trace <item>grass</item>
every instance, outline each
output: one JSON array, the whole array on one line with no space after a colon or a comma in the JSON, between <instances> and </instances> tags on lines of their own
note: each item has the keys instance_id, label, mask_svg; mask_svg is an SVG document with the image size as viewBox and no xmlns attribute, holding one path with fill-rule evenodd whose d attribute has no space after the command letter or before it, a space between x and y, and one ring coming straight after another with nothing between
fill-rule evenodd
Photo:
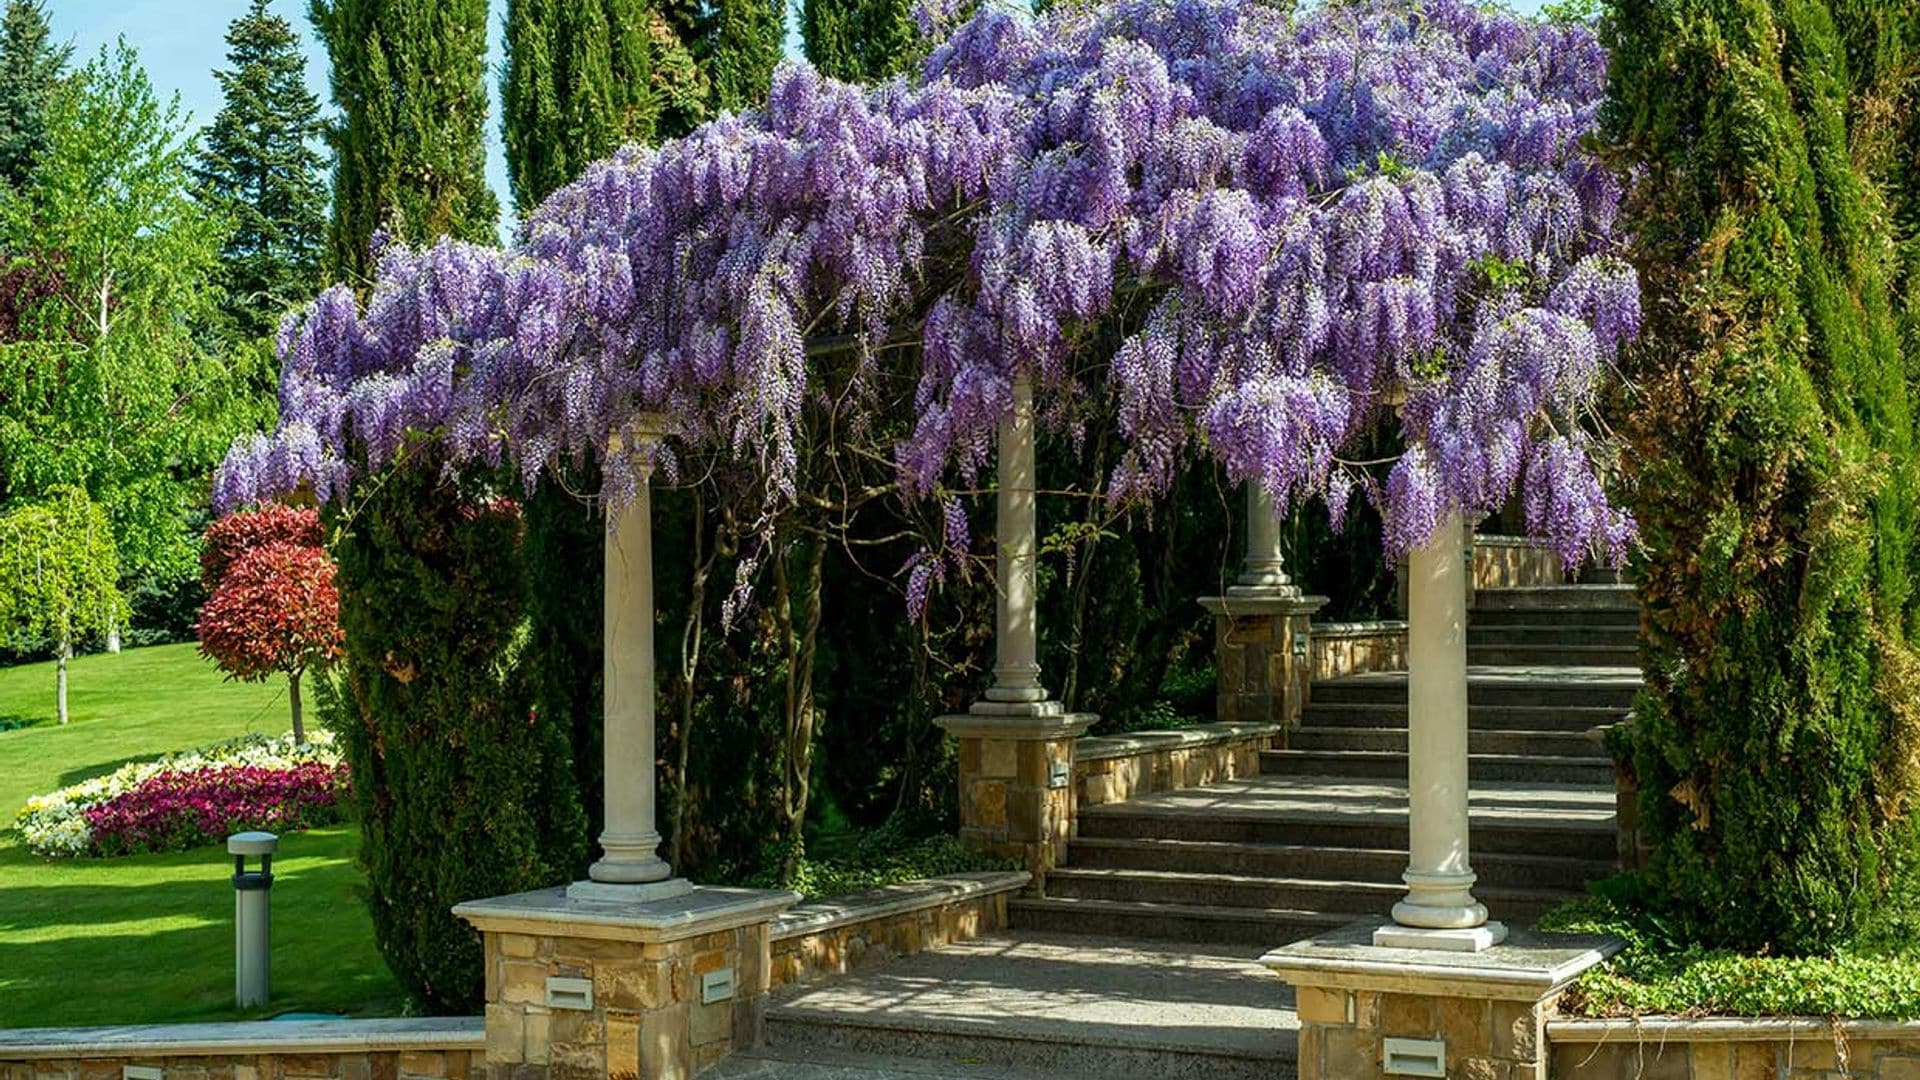
<instances>
[{"instance_id":1,"label":"grass","mask_svg":"<svg viewBox=\"0 0 1920 1080\"><path fill-rule=\"evenodd\" d=\"M177 1022L255 1017L293 1011L395 1015L404 996L374 946L371 924L358 895L357 828L344 825L283 837L273 892L273 1001L268 1009L245 1014L232 1008L231 862L219 846L167 854L96 860L44 860L27 851L9 827L0 837L0 1027ZM28 796L109 772L121 764L257 731L280 734L289 726L283 684L232 684L185 643L75 659L70 666L70 725L53 723L53 666L49 663L0 669L0 826L7 826Z\"/></svg>"}]
</instances>

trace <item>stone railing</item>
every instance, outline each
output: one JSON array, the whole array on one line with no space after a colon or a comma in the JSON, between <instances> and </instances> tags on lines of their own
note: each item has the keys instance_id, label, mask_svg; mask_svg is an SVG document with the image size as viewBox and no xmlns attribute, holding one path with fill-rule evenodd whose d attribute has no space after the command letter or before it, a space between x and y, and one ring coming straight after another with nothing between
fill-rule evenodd
<instances>
[{"instance_id":1,"label":"stone railing","mask_svg":"<svg viewBox=\"0 0 1920 1080\"><path fill-rule=\"evenodd\" d=\"M1313 681L1376 671L1402 671L1406 669L1407 622L1399 620L1375 620L1371 621L1312 624L1310 635L1310 671Z\"/></svg>"},{"instance_id":2,"label":"stone railing","mask_svg":"<svg viewBox=\"0 0 1920 1080\"><path fill-rule=\"evenodd\" d=\"M139 1026L0 1030L0 1076L8 1080L75 1080L191 1077L195 1080L271 1080L282 1076L339 1080L390 1077L399 1080L470 1076L482 1062L487 1038L481 1017L444 1017L313 1021L271 1021Z\"/></svg>"},{"instance_id":3,"label":"stone railing","mask_svg":"<svg viewBox=\"0 0 1920 1080\"><path fill-rule=\"evenodd\" d=\"M1095 805L1122 801L1144 794L1203 785L1258 774L1260 751L1269 748L1282 730L1280 724L1240 723L1222 721L1183 729L1157 730L1109 736L1079 738L1074 745L1073 776L1079 805Z\"/></svg>"},{"instance_id":4,"label":"stone railing","mask_svg":"<svg viewBox=\"0 0 1920 1080\"><path fill-rule=\"evenodd\" d=\"M1033 880L1025 870L945 875L797 905L775 918L769 928L771 985L775 988L843 974L875 963L1006 929L1008 898Z\"/></svg>"},{"instance_id":5,"label":"stone railing","mask_svg":"<svg viewBox=\"0 0 1920 1080\"><path fill-rule=\"evenodd\" d=\"M1702 1080L1753 1076L1797 1080L1843 1076L1881 1080L1920 1077L1920 1022L1833 1022L1823 1019L1681 1018L1644 1018L1636 1019L1555 1019L1546 1024L1554 1076L1577 1079L1639 1076L1652 1080L1669 1077Z\"/></svg>"},{"instance_id":6,"label":"stone railing","mask_svg":"<svg viewBox=\"0 0 1920 1080\"><path fill-rule=\"evenodd\" d=\"M1560 584L1566 577L1559 557L1546 542L1526 537L1477 534L1472 539L1472 553L1470 589L1532 586Z\"/></svg>"}]
</instances>

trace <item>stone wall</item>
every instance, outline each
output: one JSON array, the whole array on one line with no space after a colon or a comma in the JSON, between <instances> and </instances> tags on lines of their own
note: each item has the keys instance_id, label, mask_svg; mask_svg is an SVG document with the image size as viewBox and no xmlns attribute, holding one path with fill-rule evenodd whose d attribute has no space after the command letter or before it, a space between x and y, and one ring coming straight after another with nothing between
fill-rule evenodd
<instances>
[{"instance_id":1,"label":"stone wall","mask_svg":"<svg viewBox=\"0 0 1920 1080\"><path fill-rule=\"evenodd\" d=\"M1302 1080L1343 1080L1382 1075L1378 1068L1388 1039L1445 1040L1446 1076L1509 1080L1544 1076L1545 1046L1541 1027L1550 1002L1508 1000L1308 987L1297 988L1296 1007L1301 1025L1297 1075Z\"/></svg>"},{"instance_id":2,"label":"stone wall","mask_svg":"<svg viewBox=\"0 0 1920 1080\"><path fill-rule=\"evenodd\" d=\"M1560 584L1567 579L1558 555L1543 541L1522 537L1494 535L1477 535L1472 538L1472 551L1470 589L1536 586Z\"/></svg>"},{"instance_id":3,"label":"stone wall","mask_svg":"<svg viewBox=\"0 0 1920 1080\"><path fill-rule=\"evenodd\" d=\"M1407 623L1399 620L1312 624L1310 635L1310 673L1313 681L1378 671L1405 671L1407 662Z\"/></svg>"},{"instance_id":4,"label":"stone wall","mask_svg":"<svg viewBox=\"0 0 1920 1080\"><path fill-rule=\"evenodd\" d=\"M770 929L771 985L775 988L844 974L895 958L1000 931L1007 927L1007 899L1033 880L1024 870L946 875L795 906L775 919Z\"/></svg>"},{"instance_id":5,"label":"stone wall","mask_svg":"<svg viewBox=\"0 0 1920 1080\"><path fill-rule=\"evenodd\" d=\"M1142 795L1258 775L1260 751L1271 747L1284 728L1277 724L1220 722L1183 729L1077 739L1074 748L1074 782L1080 805L1096 805L1122 801Z\"/></svg>"},{"instance_id":6,"label":"stone wall","mask_svg":"<svg viewBox=\"0 0 1920 1080\"><path fill-rule=\"evenodd\" d=\"M0 1080L121 1080L131 1067L134 1075L155 1075L172 1080L374 1080L462 1080L483 1075L484 1031L479 1017L251 1022L0 1031Z\"/></svg>"},{"instance_id":7,"label":"stone wall","mask_svg":"<svg viewBox=\"0 0 1920 1080\"><path fill-rule=\"evenodd\" d=\"M1741 1080L1750 1076L1784 1080L1915 1080L1920 1077L1920 1023L1856 1022L1836 1026L1823 1020L1712 1018L1694 1020L1649 1018L1638 1020L1554 1020L1546 1026L1555 1076L1576 1080Z\"/></svg>"}]
</instances>

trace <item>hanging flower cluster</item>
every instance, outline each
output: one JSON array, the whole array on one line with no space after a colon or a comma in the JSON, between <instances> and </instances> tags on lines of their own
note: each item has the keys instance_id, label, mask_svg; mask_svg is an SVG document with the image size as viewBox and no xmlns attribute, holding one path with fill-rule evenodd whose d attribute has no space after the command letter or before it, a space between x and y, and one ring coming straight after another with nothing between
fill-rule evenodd
<instances>
[{"instance_id":1,"label":"hanging flower cluster","mask_svg":"<svg viewBox=\"0 0 1920 1080\"><path fill-rule=\"evenodd\" d=\"M1519 486L1530 522L1571 560L1622 553L1632 524L1605 501L1584 422L1605 367L1639 325L1637 279L1615 254L1618 184L1580 149L1601 98L1606 57L1588 28L1543 23L1453 0L1378 0L1284 12L1258 0L1123 0L1103 6L1065 5L1035 21L986 5L932 50L919 76L865 89L827 80L802 63L782 66L763 110L722 118L656 150L628 148L550 197L504 251L446 240L423 252L389 245L366 303L336 287L283 328L280 428L237 444L218 475L217 500L227 507L308 485L325 500L390 462L416 432L436 436L446 461L514 462L530 479L562 454L596 458L637 410L672 414L679 439L724 447L761 465L775 498L791 498L799 417L814 385L806 343L823 332L850 333L868 365L914 362L913 430L896 452L904 485L922 496L985 465L1017 379L1031 379L1049 416L1073 416L1072 402L1110 394L1127 449L1110 482L1116 497L1153 496L1193 452L1212 453L1235 480L1259 479L1281 508L1321 495L1338 517L1356 489L1381 508L1392 549L1419 545L1453 512L1494 510ZM1379 423L1399 423L1407 449L1382 485L1342 455ZM636 482L624 458L605 459L606 496L618 502ZM1127 335L1103 365L1082 362L1100 327ZM917 339L917 351L876 346Z\"/></svg>"}]
</instances>

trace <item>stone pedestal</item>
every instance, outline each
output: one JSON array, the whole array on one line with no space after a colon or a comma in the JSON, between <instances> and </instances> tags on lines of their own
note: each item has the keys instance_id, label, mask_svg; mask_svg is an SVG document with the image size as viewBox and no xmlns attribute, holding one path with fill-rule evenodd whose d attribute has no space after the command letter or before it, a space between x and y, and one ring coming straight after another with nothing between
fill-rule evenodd
<instances>
[{"instance_id":1,"label":"stone pedestal","mask_svg":"<svg viewBox=\"0 0 1920 1080\"><path fill-rule=\"evenodd\" d=\"M1390 1076L1483 1077L1510 1080L1546 1080L1549 1072L1544 1023L1557 997L1573 979L1623 947L1618 939L1514 932L1505 943L1474 954L1376 947L1370 943L1377 924L1365 923L1270 951L1260 961L1294 986L1300 1025L1298 1075L1303 1080L1368 1080Z\"/></svg>"},{"instance_id":2,"label":"stone pedestal","mask_svg":"<svg viewBox=\"0 0 1920 1080\"><path fill-rule=\"evenodd\" d=\"M701 887L665 899L624 904L582 900L561 887L460 904L453 910L483 934L486 978L486 1076L494 1079L625 1078L629 1080L683 1080L760 1040L770 969L769 920L800 899L791 892Z\"/></svg>"},{"instance_id":3,"label":"stone pedestal","mask_svg":"<svg viewBox=\"0 0 1920 1080\"><path fill-rule=\"evenodd\" d=\"M1327 598L1283 591L1265 594L1231 588L1226 596L1202 598L1200 602L1214 616L1217 674L1217 717L1221 722L1278 724L1288 728L1295 725L1306 702L1311 675L1310 632L1311 617L1327 602Z\"/></svg>"},{"instance_id":4,"label":"stone pedestal","mask_svg":"<svg viewBox=\"0 0 1920 1080\"><path fill-rule=\"evenodd\" d=\"M1045 702L1026 712L989 713L992 703L981 703L970 713L940 717L935 721L959 742L960 839L979 849L1004 858L1018 859L1040 884L1048 870L1064 861L1076 807L1072 781L1074 741L1096 720L1096 715L1067 713L1055 702Z\"/></svg>"}]
</instances>

